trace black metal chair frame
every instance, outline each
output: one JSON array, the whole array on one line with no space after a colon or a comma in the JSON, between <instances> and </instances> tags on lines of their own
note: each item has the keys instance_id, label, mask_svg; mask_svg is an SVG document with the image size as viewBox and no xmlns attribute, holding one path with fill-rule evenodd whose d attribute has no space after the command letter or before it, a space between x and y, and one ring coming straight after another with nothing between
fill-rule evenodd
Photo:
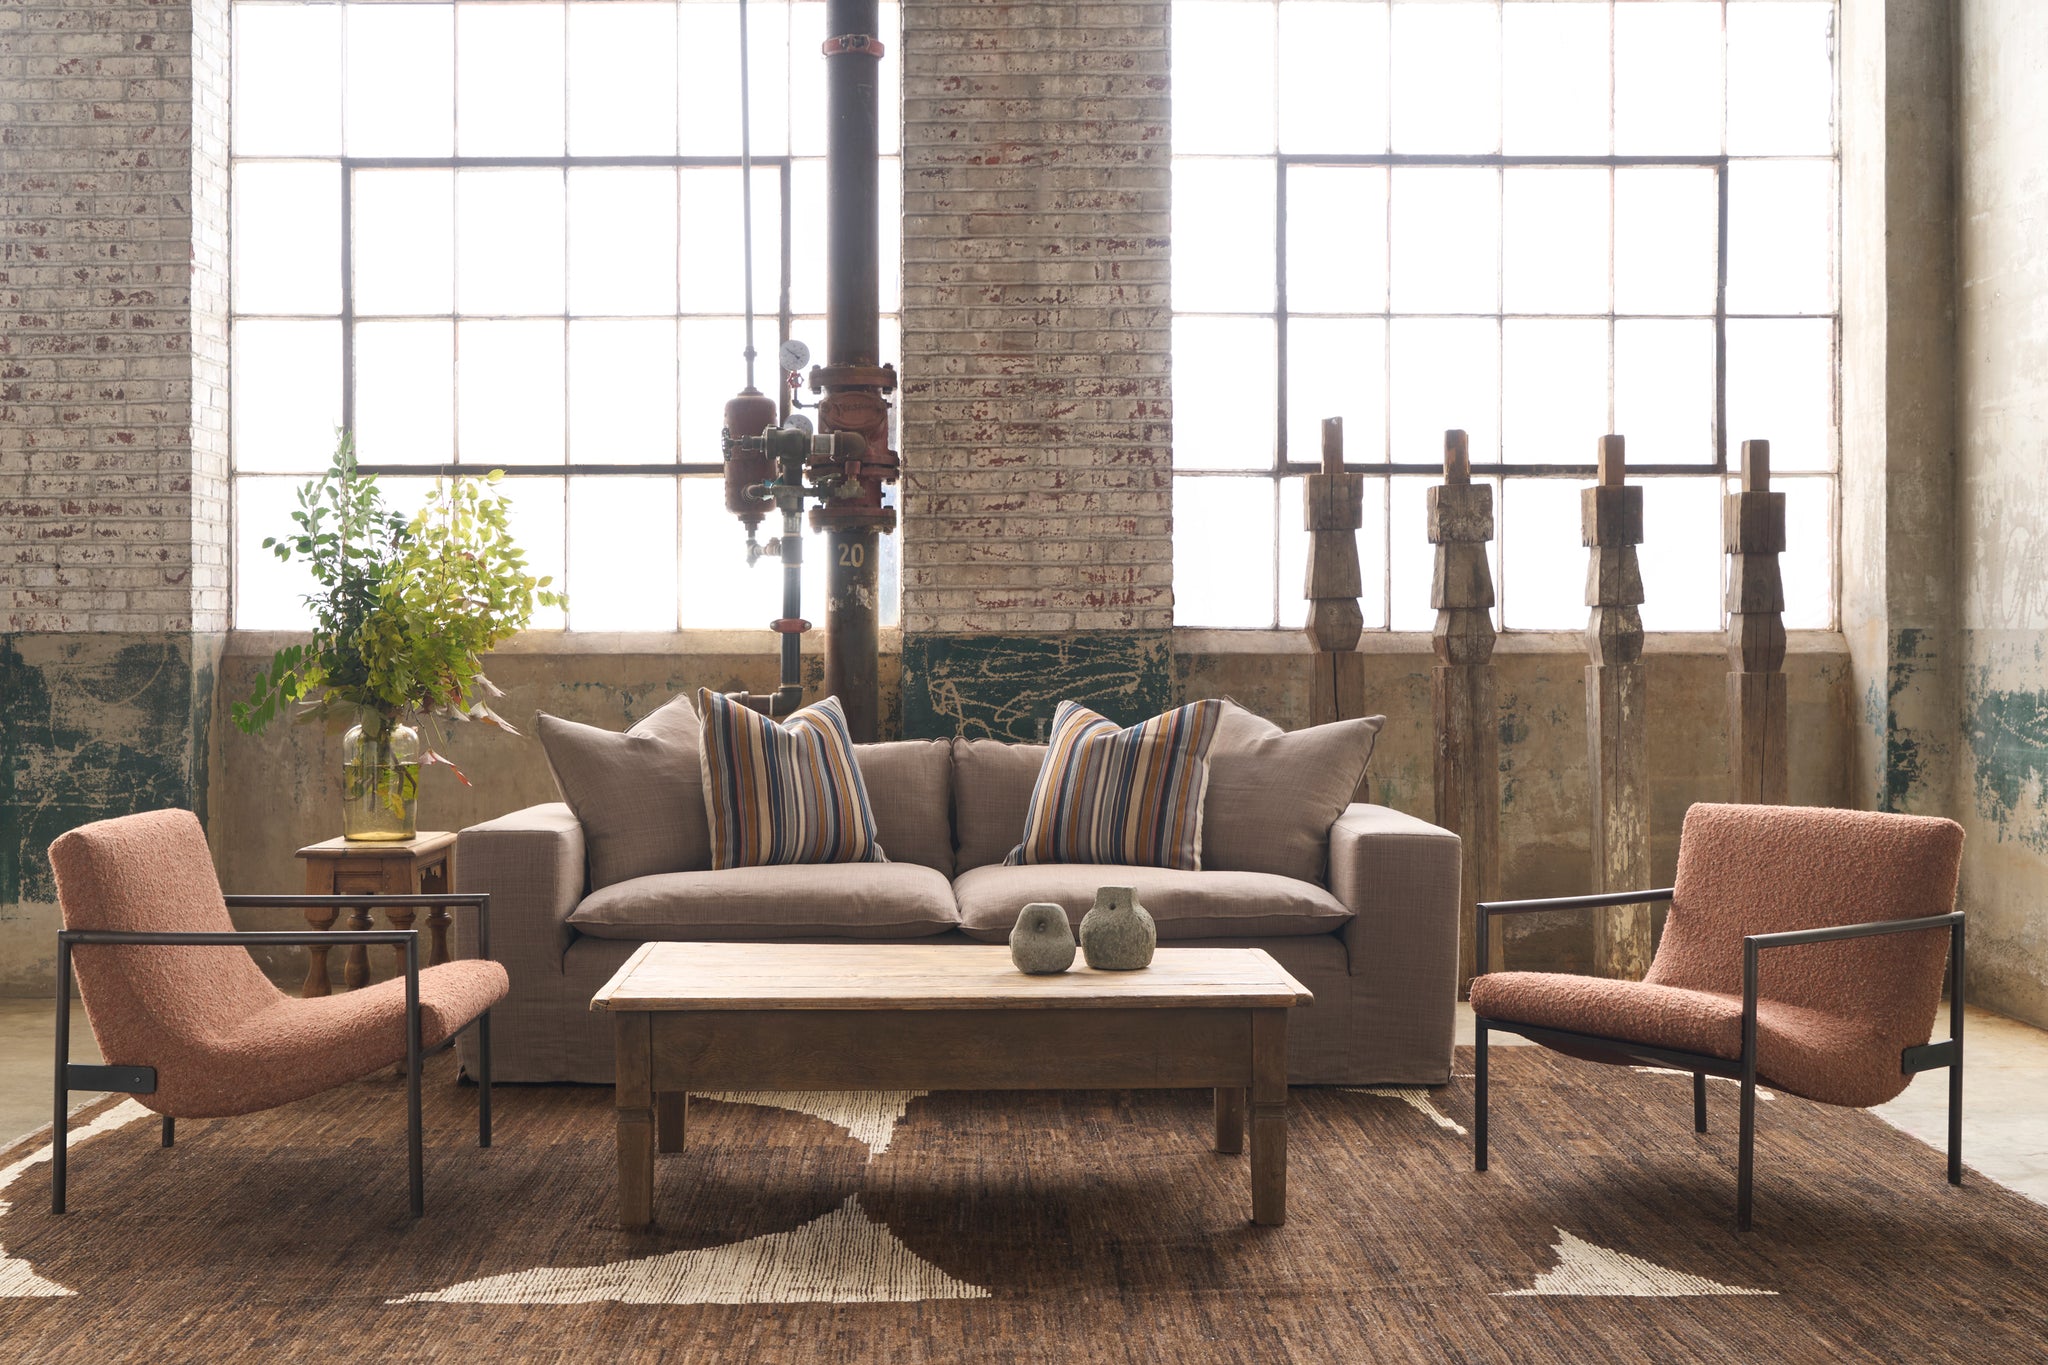
<instances>
[{"instance_id":1,"label":"black metal chair frame","mask_svg":"<svg viewBox=\"0 0 2048 1365\"><path fill-rule=\"evenodd\" d=\"M448 1049L469 1026L478 1029L479 1148L491 1147L492 1099L489 1009L430 1049L421 1047L419 930L245 931L110 931L66 929L58 933L52 1156L52 1212L66 1212L69 1093L77 1090L155 1094L156 1071L152 1066L71 1064L69 1057L74 948L81 945L168 946L395 946L404 952L409 1195L412 1216L424 1215L421 1073L423 1058ZM489 893L443 893L426 895L236 895L224 897L228 908L393 908L474 907L478 913L478 957L490 959ZM161 1146L171 1148L175 1138L175 1118L163 1115Z\"/></svg>"},{"instance_id":2,"label":"black metal chair frame","mask_svg":"<svg viewBox=\"0 0 2048 1365\"><path fill-rule=\"evenodd\" d=\"M1757 1074L1757 1020L1761 953L1767 949L1947 928L1950 933L1950 1038L1902 1049L1901 1072L1908 1075L1944 1067L1949 1069L1948 1138L1948 1184L1959 1185L1962 1179L1961 1140L1964 1014L1964 911L1940 915L1744 936L1741 1056L1732 1059L1475 1015L1475 1171L1485 1172L1488 1158L1488 1035L1491 1030L1511 1033L1582 1059L1618 1064L1649 1064L1693 1073L1695 1131L1706 1133L1706 1077L1726 1077L1740 1082L1737 1194L1737 1227L1745 1232L1751 1228ZM1492 915L1591 909L1671 901L1673 888L1477 904L1476 970L1480 976L1488 972L1488 937Z\"/></svg>"}]
</instances>

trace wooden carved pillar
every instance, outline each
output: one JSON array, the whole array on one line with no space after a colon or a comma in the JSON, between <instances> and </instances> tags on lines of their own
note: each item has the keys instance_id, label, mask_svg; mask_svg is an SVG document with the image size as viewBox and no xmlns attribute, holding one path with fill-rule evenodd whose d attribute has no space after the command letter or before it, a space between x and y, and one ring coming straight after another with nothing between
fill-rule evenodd
<instances>
[{"instance_id":1,"label":"wooden carved pillar","mask_svg":"<svg viewBox=\"0 0 2048 1365\"><path fill-rule=\"evenodd\" d=\"M1490 613L1495 600L1487 551L1494 529L1491 485L1472 483L1466 432L1454 430L1445 432L1444 483L1427 491L1427 537L1435 549L1431 601L1436 613L1432 644L1437 660L1431 677L1435 744L1435 823L1460 835L1463 844L1459 957L1460 997L1466 996L1476 965L1476 902L1498 899L1500 883L1499 812L1499 744L1494 671L1491 662L1496 636ZM1504 965L1500 921L1494 921L1488 959L1496 970Z\"/></svg>"},{"instance_id":2,"label":"wooden carved pillar","mask_svg":"<svg viewBox=\"0 0 2048 1365\"><path fill-rule=\"evenodd\" d=\"M1310 601L1305 631L1316 648L1311 700L1311 724L1322 724L1366 715L1363 658L1356 650L1362 630L1360 567L1355 536L1362 523L1363 476L1344 472L1341 418L1329 418L1322 423L1322 473L1306 476L1304 491L1305 527L1311 537L1304 596ZM1366 786L1361 781L1358 799L1365 800Z\"/></svg>"},{"instance_id":3,"label":"wooden carved pillar","mask_svg":"<svg viewBox=\"0 0 2048 1365\"><path fill-rule=\"evenodd\" d=\"M1635 546L1643 541L1642 489L1625 485L1625 446L1621 435L1602 436L1598 454L1598 485L1582 491L1582 540L1590 550L1586 597L1590 612L1586 638L1590 659L1586 677L1594 891L1648 888L1651 877L1646 764L1646 687L1640 607L1644 594ZM1638 905L1596 911L1595 967L1602 976L1640 980L1653 954L1649 907Z\"/></svg>"},{"instance_id":4,"label":"wooden carved pillar","mask_svg":"<svg viewBox=\"0 0 2048 1365\"><path fill-rule=\"evenodd\" d=\"M1785 804L1788 799L1788 728L1786 680L1783 670L1787 638L1782 619L1784 601L1778 556L1786 546L1786 495L1770 491L1769 442L1744 442L1741 453L1741 491L1726 495L1724 505L1724 547L1729 557L1727 646L1731 671L1728 676L1730 762L1734 801L1757 804Z\"/></svg>"}]
</instances>

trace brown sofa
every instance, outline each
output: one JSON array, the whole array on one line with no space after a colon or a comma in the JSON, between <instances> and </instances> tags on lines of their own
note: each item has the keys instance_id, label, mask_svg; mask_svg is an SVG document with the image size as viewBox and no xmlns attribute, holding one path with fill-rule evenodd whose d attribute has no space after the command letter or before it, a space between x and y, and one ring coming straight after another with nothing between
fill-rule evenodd
<instances>
[{"instance_id":1,"label":"brown sofa","mask_svg":"<svg viewBox=\"0 0 2048 1365\"><path fill-rule=\"evenodd\" d=\"M889 862L674 872L632 877L591 889L584 827L566 804L538 805L460 832L457 862L459 889L492 894L493 952L510 972L511 994L494 1013L494 1070L497 1080L609 1083L613 1078L609 1020L588 1010L589 999L642 943L651 940L1005 942L1021 906L1035 900L1060 902L1077 925L1100 885L1131 885L1156 920L1161 945L1263 947L1316 995L1290 1022L1289 1075L1295 1083L1442 1084L1450 1077L1461 847L1455 835L1389 808L1353 803L1327 831L1293 832L1323 869L1320 881L1249 871L1186 871L1118 866L1001 864L1018 839L1044 748L980 740L890 742L855 749Z\"/></svg>"}]
</instances>

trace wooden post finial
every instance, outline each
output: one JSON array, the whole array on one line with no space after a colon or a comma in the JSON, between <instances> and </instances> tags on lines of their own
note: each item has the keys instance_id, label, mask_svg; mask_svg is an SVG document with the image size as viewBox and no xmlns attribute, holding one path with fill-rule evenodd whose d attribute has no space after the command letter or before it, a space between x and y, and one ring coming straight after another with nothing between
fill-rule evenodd
<instances>
[{"instance_id":1,"label":"wooden post finial","mask_svg":"<svg viewBox=\"0 0 2048 1365\"><path fill-rule=\"evenodd\" d=\"M1451 485L1468 485L1471 481L1471 472L1467 432L1455 429L1445 431L1444 466L1445 483Z\"/></svg>"},{"instance_id":2,"label":"wooden post finial","mask_svg":"<svg viewBox=\"0 0 2048 1365\"><path fill-rule=\"evenodd\" d=\"M1344 471L1343 440L1343 420L1340 416L1322 419L1321 429L1322 449L1322 472L1326 475L1341 475Z\"/></svg>"},{"instance_id":3,"label":"wooden post finial","mask_svg":"<svg viewBox=\"0 0 2048 1365\"><path fill-rule=\"evenodd\" d=\"M1742 490L1748 492L1769 492L1771 475L1770 462L1770 442L1766 440L1751 440L1742 443L1740 469Z\"/></svg>"},{"instance_id":4,"label":"wooden post finial","mask_svg":"<svg viewBox=\"0 0 2048 1365\"><path fill-rule=\"evenodd\" d=\"M1626 481L1625 439L1622 435L1611 434L1600 437L1598 449L1598 483L1604 487L1621 487Z\"/></svg>"}]
</instances>

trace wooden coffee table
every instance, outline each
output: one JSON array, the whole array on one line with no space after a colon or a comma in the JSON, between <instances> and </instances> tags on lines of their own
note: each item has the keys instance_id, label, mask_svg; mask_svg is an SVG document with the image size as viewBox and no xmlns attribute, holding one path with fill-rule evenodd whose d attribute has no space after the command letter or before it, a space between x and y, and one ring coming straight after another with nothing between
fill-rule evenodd
<instances>
[{"instance_id":1,"label":"wooden coffee table","mask_svg":"<svg viewBox=\"0 0 2048 1365\"><path fill-rule=\"evenodd\" d=\"M1215 1088L1216 1151L1240 1153L1249 1108L1253 1222L1278 1226L1286 1220L1286 1012L1313 996L1260 949L1159 949L1152 967L1128 974L1075 969L1052 976L1026 976L1012 965L1007 947L971 945L814 945L656 942L641 947L594 997L590 1007L614 1015L617 1069L616 1105L620 1224L636 1231L651 1225L658 1110L660 1151L682 1151L689 1090L854 1090Z\"/></svg>"}]
</instances>

